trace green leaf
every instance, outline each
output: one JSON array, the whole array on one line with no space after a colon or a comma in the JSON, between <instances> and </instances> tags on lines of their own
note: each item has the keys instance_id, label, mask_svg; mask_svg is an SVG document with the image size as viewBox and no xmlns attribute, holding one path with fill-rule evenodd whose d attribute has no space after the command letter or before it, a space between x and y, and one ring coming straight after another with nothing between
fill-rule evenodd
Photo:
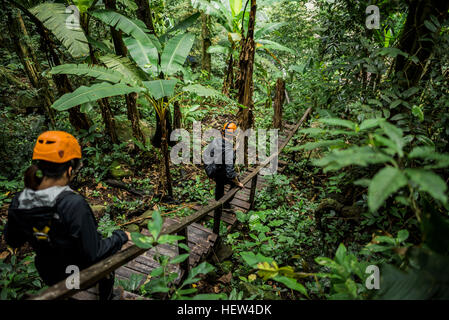
<instances>
[{"instance_id":1,"label":"green leaf","mask_svg":"<svg viewBox=\"0 0 449 320\"><path fill-rule=\"evenodd\" d=\"M255 31L254 35L254 39L258 42L260 42L260 38L288 24L285 22L278 22L276 23L269 23L265 25L261 28L259 28Z\"/></svg>"},{"instance_id":2,"label":"green leaf","mask_svg":"<svg viewBox=\"0 0 449 320\"><path fill-rule=\"evenodd\" d=\"M424 114L422 110L423 109L418 106L414 105L413 104L412 110L412 114L416 117L422 122L424 119Z\"/></svg>"},{"instance_id":3,"label":"green leaf","mask_svg":"<svg viewBox=\"0 0 449 320\"><path fill-rule=\"evenodd\" d=\"M355 131L356 125L354 122L337 118L322 118L318 121L329 125L340 126L342 126L348 128Z\"/></svg>"},{"instance_id":4,"label":"green leaf","mask_svg":"<svg viewBox=\"0 0 449 320\"><path fill-rule=\"evenodd\" d=\"M161 36L159 38L162 43L165 43L166 39L169 34L171 34L176 31L183 31L193 25L200 16L202 14L199 12L197 12L186 18L173 27L168 30Z\"/></svg>"},{"instance_id":5,"label":"green leaf","mask_svg":"<svg viewBox=\"0 0 449 320\"><path fill-rule=\"evenodd\" d=\"M216 53L229 54L231 48L219 45L211 45L207 50L207 52L213 54L211 53Z\"/></svg>"},{"instance_id":6,"label":"green leaf","mask_svg":"<svg viewBox=\"0 0 449 320\"><path fill-rule=\"evenodd\" d=\"M299 292L304 295L307 296L308 296L307 292L304 286L296 281L296 280L291 278L279 275L278 275L274 277L273 276L273 280L277 281L284 284L285 285L289 288Z\"/></svg>"},{"instance_id":7,"label":"green leaf","mask_svg":"<svg viewBox=\"0 0 449 320\"><path fill-rule=\"evenodd\" d=\"M187 252L186 254L182 254L175 257L171 260L170 259L170 264L177 264L182 262L189 258L189 254Z\"/></svg>"},{"instance_id":8,"label":"green leaf","mask_svg":"<svg viewBox=\"0 0 449 320\"><path fill-rule=\"evenodd\" d=\"M93 102L97 100L102 98L115 96L119 95L128 94L132 92L138 92L142 89L135 87L131 87L127 85L119 83L120 84L110 84L105 82L101 83L95 84L89 87L83 86L80 87L73 92L65 94L52 104L52 108L61 111L67 110L75 106L80 105L87 102Z\"/></svg>"},{"instance_id":9,"label":"green leaf","mask_svg":"<svg viewBox=\"0 0 449 320\"><path fill-rule=\"evenodd\" d=\"M234 17L239 14L242 9L242 0L229 0L229 2L231 10L232 16Z\"/></svg>"},{"instance_id":10,"label":"green leaf","mask_svg":"<svg viewBox=\"0 0 449 320\"><path fill-rule=\"evenodd\" d=\"M437 161L435 165L426 166L426 168L443 168L449 166L449 155L447 154L442 154L435 152L435 148L433 145L432 147L428 146L423 146L425 147L416 147L409 153L408 157L413 159L414 158L421 158L427 160L432 160Z\"/></svg>"},{"instance_id":11,"label":"green leaf","mask_svg":"<svg viewBox=\"0 0 449 320\"><path fill-rule=\"evenodd\" d=\"M55 3L45 2L30 9L30 12L40 20L46 28L50 30L55 36L67 49L72 56L76 58L81 57L86 57L89 53L88 42L84 33L79 24L75 20L75 15L69 12L66 12L67 6L63 3ZM76 23L69 23L73 20Z\"/></svg>"},{"instance_id":12,"label":"green leaf","mask_svg":"<svg viewBox=\"0 0 449 320\"><path fill-rule=\"evenodd\" d=\"M247 264L252 267L255 267L258 263L265 262L271 263L274 260L272 259L264 256L259 253L256 255L252 252L241 252L240 255Z\"/></svg>"},{"instance_id":13,"label":"green leaf","mask_svg":"<svg viewBox=\"0 0 449 320\"><path fill-rule=\"evenodd\" d=\"M342 140L323 140L321 141L313 142L309 142L297 148L299 150L303 149L306 150L312 150L317 148L328 147L344 147L346 143ZM293 148L290 149L294 150Z\"/></svg>"},{"instance_id":14,"label":"green leaf","mask_svg":"<svg viewBox=\"0 0 449 320\"><path fill-rule=\"evenodd\" d=\"M400 243L408 239L409 235L409 234L408 230L402 229L404 230L400 230L397 235L396 239L398 243Z\"/></svg>"},{"instance_id":15,"label":"green leaf","mask_svg":"<svg viewBox=\"0 0 449 320\"><path fill-rule=\"evenodd\" d=\"M402 93L402 95L404 98L408 98L415 94L416 93L420 90L418 87L412 87L408 89Z\"/></svg>"},{"instance_id":16,"label":"green leaf","mask_svg":"<svg viewBox=\"0 0 449 320\"><path fill-rule=\"evenodd\" d=\"M136 85L142 86L142 80L146 80L146 74L141 70L127 57L122 57L112 54L99 57L100 61L107 66L107 68L114 70L120 73L127 79L128 83L132 83Z\"/></svg>"},{"instance_id":17,"label":"green leaf","mask_svg":"<svg viewBox=\"0 0 449 320\"><path fill-rule=\"evenodd\" d=\"M183 33L185 34L180 34L170 39L167 43L161 56L161 64L162 72L167 75L171 75L182 69L181 68L184 63L186 58L192 47L194 40L195 36L190 33Z\"/></svg>"},{"instance_id":18,"label":"green leaf","mask_svg":"<svg viewBox=\"0 0 449 320\"><path fill-rule=\"evenodd\" d=\"M167 243L171 244L175 244L177 241L182 240L186 237L175 235L163 234L165 235L161 235L158 239L158 243L163 244Z\"/></svg>"},{"instance_id":19,"label":"green leaf","mask_svg":"<svg viewBox=\"0 0 449 320\"><path fill-rule=\"evenodd\" d=\"M155 100L158 100L164 97L169 97L173 96L174 92L174 89L178 80L175 78L176 79L166 80L162 80L144 81L144 86L148 89L152 96Z\"/></svg>"},{"instance_id":20,"label":"green leaf","mask_svg":"<svg viewBox=\"0 0 449 320\"><path fill-rule=\"evenodd\" d=\"M164 268L165 267L161 266L157 268L152 270L153 271L149 274L153 277L157 277L163 274L164 270Z\"/></svg>"},{"instance_id":21,"label":"green leaf","mask_svg":"<svg viewBox=\"0 0 449 320\"><path fill-rule=\"evenodd\" d=\"M397 151L400 157L404 156L403 155L403 150L402 152L403 147L405 144L403 137L403 133L401 129L387 122L382 122L380 125L383 130L388 137L394 142L397 148Z\"/></svg>"},{"instance_id":22,"label":"green leaf","mask_svg":"<svg viewBox=\"0 0 449 320\"><path fill-rule=\"evenodd\" d=\"M141 234L136 232L132 232L131 234L131 238L134 244L140 248L147 249L151 248L153 245L153 240L152 238Z\"/></svg>"},{"instance_id":23,"label":"green leaf","mask_svg":"<svg viewBox=\"0 0 449 320\"><path fill-rule=\"evenodd\" d=\"M436 32L438 30L436 26L431 22L429 20L425 20L424 23L424 24L428 30L429 29L432 32Z\"/></svg>"},{"instance_id":24,"label":"green leaf","mask_svg":"<svg viewBox=\"0 0 449 320\"><path fill-rule=\"evenodd\" d=\"M336 252L335 259L337 263L342 264L344 263L344 260L347 253L347 250L343 243L341 243L338 248Z\"/></svg>"},{"instance_id":25,"label":"green leaf","mask_svg":"<svg viewBox=\"0 0 449 320\"><path fill-rule=\"evenodd\" d=\"M400 99L398 99L396 100L390 104L390 109L393 109L400 105L403 101Z\"/></svg>"},{"instance_id":26,"label":"green leaf","mask_svg":"<svg viewBox=\"0 0 449 320\"><path fill-rule=\"evenodd\" d=\"M447 197L445 193L447 189L447 186L443 179L432 171L420 169L406 169L405 172L409 178L419 186L419 190L429 193L432 197L444 203L448 202L447 201Z\"/></svg>"},{"instance_id":27,"label":"green leaf","mask_svg":"<svg viewBox=\"0 0 449 320\"><path fill-rule=\"evenodd\" d=\"M258 48L264 48L274 50L283 51L293 54L297 53L294 50L280 44L276 42L269 40L268 40L261 39L256 42L264 45L263 46Z\"/></svg>"},{"instance_id":28,"label":"green leaf","mask_svg":"<svg viewBox=\"0 0 449 320\"><path fill-rule=\"evenodd\" d=\"M378 152L373 151L370 147L366 146L362 147L355 146L345 150L335 149L323 158L319 159L313 161L314 165L325 167L324 171L326 172L340 169L347 166L352 165L366 166L370 164L375 164L388 162L393 160L388 156Z\"/></svg>"},{"instance_id":29,"label":"green leaf","mask_svg":"<svg viewBox=\"0 0 449 320\"><path fill-rule=\"evenodd\" d=\"M122 82L125 83L131 83L119 72L102 67L97 65L79 64L65 64L53 67L50 71L51 74L67 74L92 77L98 80L109 81L107 82L116 83Z\"/></svg>"},{"instance_id":30,"label":"green leaf","mask_svg":"<svg viewBox=\"0 0 449 320\"><path fill-rule=\"evenodd\" d=\"M192 300L217 300L222 299L222 300L226 299L226 295L222 293L223 294L199 294L193 297Z\"/></svg>"},{"instance_id":31,"label":"green leaf","mask_svg":"<svg viewBox=\"0 0 449 320\"><path fill-rule=\"evenodd\" d=\"M376 127L380 126L381 123L385 121L385 119L383 118L376 118L374 119L367 119L365 120L361 123L359 128L361 131L370 129Z\"/></svg>"},{"instance_id":32,"label":"green leaf","mask_svg":"<svg viewBox=\"0 0 449 320\"><path fill-rule=\"evenodd\" d=\"M449 299L449 274L447 271L449 260L448 256L438 254L430 250L422 248L412 247L406 252L410 260L406 269L402 270L390 265L386 265L382 266L380 274L381 276L380 289L376 294L376 298L390 300L445 300Z\"/></svg>"},{"instance_id":33,"label":"green leaf","mask_svg":"<svg viewBox=\"0 0 449 320\"><path fill-rule=\"evenodd\" d=\"M161 46L159 42L155 36L151 34L142 21L138 20L131 19L125 16L113 11L100 9L95 11L91 12L91 15L102 21L104 23L116 29L120 30L138 40L144 44L152 43L159 53L161 50Z\"/></svg>"},{"instance_id":34,"label":"green leaf","mask_svg":"<svg viewBox=\"0 0 449 320\"><path fill-rule=\"evenodd\" d=\"M407 184L407 180L403 173L399 169L392 167L385 167L378 172L371 181L368 190L368 205L371 211L376 211L391 194L399 190L399 189Z\"/></svg>"},{"instance_id":35,"label":"green leaf","mask_svg":"<svg viewBox=\"0 0 449 320\"><path fill-rule=\"evenodd\" d=\"M132 37L124 37L123 40L132 58L141 69L146 72L156 74L158 73L158 61L159 57L157 49L153 44L148 38L140 39L136 39Z\"/></svg>"},{"instance_id":36,"label":"green leaf","mask_svg":"<svg viewBox=\"0 0 449 320\"><path fill-rule=\"evenodd\" d=\"M191 269L187 278L184 282L182 286L182 287L186 285L198 281L194 278L198 275L201 274L207 274L215 269L215 267L210 264L206 262L202 262L202 263L195 267Z\"/></svg>"},{"instance_id":37,"label":"green leaf","mask_svg":"<svg viewBox=\"0 0 449 320\"><path fill-rule=\"evenodd\" d=\"M152 217L152 221L151 219L148 223L148 229L154 239L157 239L162 229L163 221L161 217L160 212L157 210L153 212Z\"/></svg>"}]
</instances>

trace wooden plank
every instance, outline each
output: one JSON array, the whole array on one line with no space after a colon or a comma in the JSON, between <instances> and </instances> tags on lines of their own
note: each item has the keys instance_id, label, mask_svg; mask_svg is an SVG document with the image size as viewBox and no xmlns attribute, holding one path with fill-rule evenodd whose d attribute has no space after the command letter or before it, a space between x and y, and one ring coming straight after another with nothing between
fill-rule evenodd
<instances>
[{"instance_id":1,"label":"wooden plank","mask_svg":"<svg viewBox=\"0 0 449 320\"><path fill-rule=\"evenodd\" d=\"M223 211L222 214L221 220L228 224L233 225L235 223L236 219L235 215L233 215ZM213 218L213 212L208 213L208 215L209 218Z\"/></svg>"},{"instance_id":2,"label":"wooden plank","mask_svg":"<svg viewBox=\"0 0 449 320\"><path fill-rule=\"evenodd\" d=\"M236 212L239 211L245 213L249 210L233 205L234 204L231 204L231 208Z\"/></svg>"},{"instance_id":3,"label":"wooden plank","mask_svg":"<svg viewBox=\"0 0 449 320\"><path fill-rule=\"evenodd\" d=\"M250 203L247 201L243 201L239 199L234 197L230 202L231 206L233 204L237 206L248 210L250 207Z\"/></svg>"}]
</instances>

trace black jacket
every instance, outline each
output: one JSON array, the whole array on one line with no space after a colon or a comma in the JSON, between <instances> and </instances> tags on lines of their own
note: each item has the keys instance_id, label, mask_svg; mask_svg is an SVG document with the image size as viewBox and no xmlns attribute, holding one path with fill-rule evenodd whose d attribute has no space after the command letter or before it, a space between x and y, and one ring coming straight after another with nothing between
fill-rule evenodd
<instances>
[{"instance_id":1,"label":"black jacket","mask_svg":"<svg viewBox=\"0 0 449 320\"><path fill-rule=\"evenodd\" d=\"M233 149L232 143L227 142L223 137L219 138L215 138L207 147L205 151L205 156L211 159L213 159L212 163L205 163L205 169L207 174L210 178L219 179L227 179L231 180L235 178L237 174L234 169L234 164L236 157L235 153ZM226 163L226 159L232 159L232 163ZM214 152L221 149L221 154L217 154Z\"/></svg>"},{"instance_id":2,"label":"black jacket","mask_svg":"<svg viewBox=\"0 0 449 320\"><path fill-rule=\"evenodd\" d=\"M52 285L64 279L70 274L65 272L68 265L76 265L81 270L113 254L121 249L122 245L126 243L128 239L124 231L116 230L111 237L104 239L97 230L97 223L90 207L82 196L71 191L64 191L57 197L54 207L43 206L26 209L19 209L19 193L13 198L8 213L8 221L4 230L6 242L12 247L19 247L28 241L36 252L35 265L44 282L48 285ZM49 241L39 241L34 234L35 230L41 231L45 226L49 226Z\"/></svg>"}]
</instances>

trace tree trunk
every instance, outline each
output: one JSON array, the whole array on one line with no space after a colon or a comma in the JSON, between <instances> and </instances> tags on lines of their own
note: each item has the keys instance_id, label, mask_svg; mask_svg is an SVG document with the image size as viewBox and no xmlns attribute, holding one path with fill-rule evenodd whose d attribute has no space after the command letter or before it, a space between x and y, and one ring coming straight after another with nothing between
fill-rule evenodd
<instances>
[{"instance_id":1,"label":"tree trunk","mask_svg":"<svg viewBox=\"0 0 449 320\"><path fill-rule=\"evenodd\" d=\"M54 96L50 89L50 86L46 78L41 75L42 71L39 61L37 59L33 49L30 45L27 40L29 36L25 25L21 15L17 10L13 9L7 11L8 17L8 25L11 38L17 54L33 87L39 90L39 94L44 106L46 118L53 127L55 126L54 111L51 107L54 100Z\"/></svg>"},{"instance_id":2,"label":"tree trunk","mask_svg":"<svg viewBox=\"0 0 449 320\"><path fill-rule=\"evenodd\" d=\"M106 134L111 138L112 143L117 144L119 143L118 137L116 132L115 123L111 109L109 104L109 100L106 98L102 98L97 101L99 105L101 111L102 117L105 127ZM87 37L89 34L89 16L86 14L81 14L80 23L81 27L86 35ZM90 43L88 43L91 62L93 64L98 64L99 62L95 56L94 51Z\"/></svg>"},{"instance_id":3,"label":"tree trunk","mask_svg":"<svg viewBox=\"0 0 449 320\"><path fill-rule=\"evenodd\" d=\"M239 120L239 126L242 131L245 131L253 126L254 120L253 110L254 108L254 103L252 98L254 89L253 78L253 73L255 49L254 34L256 14L257 5L256 4L256 0L251 0L251 6L248 27L248 31L245 38L243 27L242 31L241 50L239 58L239 75L236 82L236 86L238 89L238 102L247 108L239 108L238 114ZM248 166L248 137L245 135L244 142L244 158L245 166Z\"/></svg>"},{"instance_id":4,"label":"tree trunk","mask_svg":"<svg viewBox=\"0 0 449 320\"><path fill-rule=\"evenodd\" d=\"M153 22L151 9L149 5L149 1L147 0L135 0L135 2L138 7L136 14L138 18L139 19L144 22L150 32L156 36L156 35Z\"/></svg>"},{"instance_id":5,"label":"tree trunk","mask_svg":"<svg viewBox=\"0 0 449 320\"><path fill-rule=\"evenodd\" d=\"M207 52L208 48L211 46L211 42L209 26L210 22L210 16L204 13L201 14L202 26L202 70L206 70L208 74L208 78L210 78L211 68L211 54Z\"/></svg>"},{"instance_id":6,"label":"tree trunk","mask_svg":"<svg viewBox=\"0 0 449 320\"><path fill-rule=\"evenodd\" d=\"M225 75L223 83L222 92L222 93L229 97L230 97L230 91L232 87L233 89L234 83L234 65L232 49L229 55L227 67L225 71Z\"/></svg>"},{"instance_id":7,"label":"tree trunk","mask_svg":"<svg viewBox=\"0 0 449 320\"><path fill-rule=\"evenodd\" d=\"M35 17L28 9L16 2L12 2L12 4L22 11L34 24L38 33L41 37L41 42L44 46L44 50L47 54L47 59L50 67L62 64L56 52L56 46L50 37L49 32L45 27L40 20ZM89 130L90 126L90 122L86 114L80 112L80 107L76 106L68 110L69 114L69 120L71 124L77 131L82 130ZM64 73L60 75L52 75L53 80L60 95L73 91L72 87L68 78Z\"/></svg>"},{"instance_id":8,"label":"tree trunk","mask_svg":"<svg viewBox=\"0 0 449 320\"><path fill-rule=\"evenodd\" d=\"M238 113L239 119L239 125L242 130L245 130L252 127L254 121L253 112L254 104L252 98L254 89L253 78L253 73L255 49L254 35L256 12L257 7L256 0L251 0L251 5L247 36L245 37L243 29L242 31L241 50L239 60L239 70L240 70L236 85L238 89L238 102L247 108L240 108Z\"/></svg>"},{"instance_id":9,"label":"tree trunk","mask_svg":"<svg viewBox=\"0 0 449 320\"><path fill-rule=\"evenodd\" d=\"M133 135L139 142L145 143L145 138L141 129L140 122L140 117L139 112L137 106L137 94L132 93L127 95L126 96L127 112L127 116L131 123ZM116 54L120 56L126 57L127 53L127 49L123 41L122 32L112 27L110 29L115 49ZM105 8L116 12L116 0L105 0Z\"/></svg>"},{"instance_id":10,"label":"tree trunk","mask_svg":"<svg viewBox=\"0 0 449 320\"><path fill-rule=\"evenodd\" d=\"M181 128L182 119L182 115L178 101L176 101L174 102L173 119L173 127L174 129L178 129Z\"/></svg>"},{"instance_id":11,"label":"tree trunk","mask_svg":"<svg viewBox=\"0 0 449 320\"><path fill-rule=\"evenodd\" d=\"M401 55L397 56L395 64L395 71L401 75L403 79L400 82L401 86L406 89L417 85L419 81L424 75L424 68L433 51L435 45L435 41L423 41L420 39L433 39L440 33L440 28L434 32L428 29L424 24L425 21L431 21L431 15L434 15L441 24L448 17L449 1L429 0L412 0L409 4L409 8L407 17L399 42L398 48L411 56L416 56L419 60L418 64L413 62Z\"/></svg>"},{"instance_id":12,"label":"tree trunk","mask_svg":"<svg viewBox=\"0 0 449 320\"><path fill-rule=\"evenodd\" d=\"M282 128L282 114L283 112L282 107L284 103L285 99L285 82L282 78L278 78L276 84L276 88L274 101L273 108L274 106L273 127L278 129L281 130Z\"/></svg>"},{"instance_id":13,"label":"tree trunk","mask_svg":"<svg viewBox=\"0 0 449 320\"><path fill-rule=\"evenodd\" d=\"M173 193L171 177L170 168L170 155L168 149L168 136L167 125L166 127L167 122L165 120L167 115L169 115L168 109L167 109L161 120L162 124L162 135L161 142L162 152L164 159L165 176L166 180L166 187L168 194L171 198L173 197Z\"/></svg>"}]
</instances>

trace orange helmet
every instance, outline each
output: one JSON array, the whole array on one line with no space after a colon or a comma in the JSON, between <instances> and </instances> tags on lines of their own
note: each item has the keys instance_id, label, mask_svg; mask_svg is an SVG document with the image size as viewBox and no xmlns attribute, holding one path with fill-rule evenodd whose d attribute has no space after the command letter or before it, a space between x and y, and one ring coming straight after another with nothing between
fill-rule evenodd
<instances>
[{"instance_id":1,"label":"orange helmet","mask_svg":"<svg viewBox=\"0 0 449 320\"><path fill-rule=\"evenodd\" d=\"M226 122L223 127L222 132L223 136L225 134L232 134L237 130L237 126L235 122L231 121L227 122Z\"/></svg>"},{"instance_id":2,"label":"orange helmet","mask_svg":"<svg viewBox=\"0 0 449 320\"><path fill-rule=\"evenodd\" d=\"M39 136L33 151L33 160L43 160L56 163L63 163L76 158L81 159L81 148L76 138L67 132L59 131L46 131Z\"/></svg>"}]
</instances>

